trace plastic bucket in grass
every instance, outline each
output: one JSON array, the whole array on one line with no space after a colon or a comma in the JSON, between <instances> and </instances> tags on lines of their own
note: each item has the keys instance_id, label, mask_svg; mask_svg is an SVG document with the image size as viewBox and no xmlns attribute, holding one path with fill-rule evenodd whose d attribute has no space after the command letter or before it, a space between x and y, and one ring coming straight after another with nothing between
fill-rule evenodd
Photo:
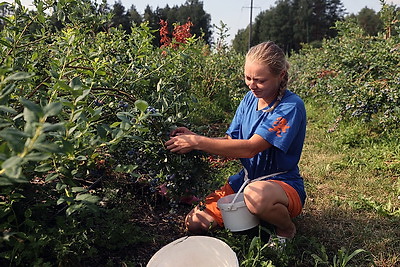
<instances>
[{"instance_id":1,"label":"plastic bucket in grass","mask_svg":"<svg viewBox=\"0 0 400 267\"><path fill-rule=\"evenodd\" d=\"M227 244L220 240L212 237L204 236L190 236L188 237L183 237L168 244L155 253L146 266L149 267L215 267L240 267L235 253Z\"/></svg>"},{"instance_id":2,"label":"plastic bucket in grass","mask_svg":"<svg viewBox=\"0 0 400 267\"><path fill-rule=\"evenodd\" d=\"M232 194L224 197L218 200L217 205L221 212L225 228L229 229L230 231L235 232L247 230L253 228L259 224L259 218L250 213L244 201L244 193L239 193L237 194Z\"/></svg>"}]
</instances>

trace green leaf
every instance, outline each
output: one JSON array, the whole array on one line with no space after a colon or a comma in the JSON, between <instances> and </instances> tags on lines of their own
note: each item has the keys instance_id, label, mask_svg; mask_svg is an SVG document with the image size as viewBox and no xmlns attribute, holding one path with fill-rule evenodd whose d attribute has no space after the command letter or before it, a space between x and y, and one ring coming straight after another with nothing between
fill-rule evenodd
<instances>
[{"instance_id":1,"label":"green leaf","mask_svg":"<svg viewBox=\"0 0 400 267\"><path fill-rule=\"evenodd\" d=\"M1 121L0 124L0 128L3 128L7 127L12 126L12 123Z\"/></svg>"},{"instance_id":2,"label":"green leaf","mask_svg":"<svg viewBox=\"0 0 400 267\"><path fill-rule=\"evenodd\" d=\"M354 251L353 252L353 253L347 257L347 262L349 261L358 254L360 253L367 252L366 250L362 249L358 249Z\"/></svg>"},{"instance_id":3,"label":"green leaf","mask_svg":"<svg viewBox=\"0 0 400 267\"><path fill-rule=\"evenodd\" d=\"M0 39L0 44L1 44L9 48L12 48L12 44L11 44L6 40Z\"/></svg>"},{"instance_id":4,"label":"green leaf","mask_svg":"<svg viewBox=\"0 0 400 267\"><path fill-rule=\"evenodd\" d=\"M80 101L84 99L90 92L90 89L85 89L87 90L83 90L82 94L76 98L77 99L73 102L76 104Z\"/></svg>"},{"instance_id":5,"label":"green leaf","mask_svg":"<svg viewBox=\"0 0 400 267\"><path fill-rule=\"evenodd\" d=\"M8 144L11 150L12 150L18 153L20 152L24 149L25 139L30 136L25 133L14 128L7 128L0 131L0 137L2 137Z\"/></svg>"},{"instance_id":6,"label":"green leaf","mask_svg":"<svg viewBox=\"0 0 400 267\"><path fill-rule=\"evenodd\" d=\"M54 124L47 123L44 123L43 128L43 132L50 132L63 131L65 130L64 123L62 122Z\"/></svg>"},{"instance_id":7,"label":"green leaf","mask_svg":"<svg viewBox=\"0 0 400 267\"><path fill-rule=\"evenodd\" d=\"M44 115L47 116L54 116L60 113L62 109L63 106L61 102L54 102L47 105L43 108Z\"/></svg>"},{"instance_id":8,"label":"green leaf","mask_svg":"<svg viewBox=\"0 0 400 267\"><path fill-rule=\"evenodd\" d=\"M23 161L24 160L20 157L18 156L14 156L7 159L7 160L2 163L2 168L5 169L18 165L21 165Z\"/></svg>"},{"instance_id":9,"label":"green leaf","mask_svg":"<svg viewBox=\"0 0 400 267\"><path fill-rule=\"evenodd\" d=\"M24 107L33 112L39 114L43 114L43 111L41 107L33 102L29 100L22 98L20 98L20 102L24 105Z\"/></svg>"},{"instance_id":10,"label":"green leaf","mask_svg":"<svg viewBox=\"0 0 400 267\"><path fill-rule=\"evenodd\" d=\"M15 90L16 86L15 84L8 84L8 85L4 87L4 88L1 92L2 97L3 97L10 94Z\"/></svg>"},{"instance_id":11,"label":"green leaf","mask_svg":"<svg viewBox=\"0 0 400 267\"><path fill-rule=\"evenodd\" d=\"M39 1L36 6L37 10L37 17L40 22L43 23L45 22L45 19L43 11L43 2Z\"/></svg>"},{"instance_id":12,"label":"green leaf","mask_svg":"<svg viewBox=\"0 0 400 267\"><path fill-rule=\"evenodd\" d=\"M54 153L59 153L63 152L59 145L54 143L35 143L33 147L38 150L40 151Z\"/></svg>"},{"instance_id":13,"label":"green leaf","mask_svg":"<svg viewBox=\"0 0 400 267\"><path fill-rule=\"evenodd\" d=\"M120 172L129 173L138 168L138 166L136 165L124 165L118 164L116 168L115 169L116 172Z\"/></svg>"},{"instance_id":14,"label":"green leaf","mask_svg":"<svg viewBox=\"0 0 400 267\"><path fill-rule=\"evenodd\" d=\"M83 207L83 204L81 203L77 204L73 204L67 208L66 213L67 217L68 216L75 212L79 210Z\"/></svg>"},{"instance_id":15,"label":"green leaf","mask_svg":"<svg viewBox=\"0 0 400 267\"><path fill-rule=\"evenodd\" d=\"M66 140L62 140L62 148L64 152L64 153L69 154L73 152L74 152L74 147L73 143L70 143L72 142Z\"/></svg>"},{"instance_id":16,"label":"green leaf","mask_svg":"<svg viewBox=\"0 0 400 267\"><path fill-rule=\"evenodd\" d=\"M72 91L72 88L63 81L60 81L59 79L55 85L55 87L59 87L60 89L68 92ZM58 77L58 74L54 74L52 75L57 75Z\"/></svg>"},{"instance_id":17,"label":"green leaf","mask_svg":"<svg viewBox=\"0 0 400 267\"><path fill-rule=\"evenodd\" d=\"M135 107L139 110L144 113L147 109L149 105L148 104L146 101L142 100L139 100L135 101Z\"/></svg>"},{"instance_id":18,"label":"green leaf","mask_svg":"<svg viewBox=\"0 0 400 267\"><path fill-rule=\"evenodd\" d=\"M68 186L66 184L62 183L60 183L60 182L56 184L56 190L59 191L63 190Z\"/></svg>"},{"instance_id":19,"label":"green leaf","mask_svg":"<svg viewBox=\"0 0 400 267\"><path fill-rule=\"evenodd\" d=\"M13 128L7 128L0 131L0 137L1 137L5 140L9 142L11 142L16 139L20 139L30 137L27 134L17 129Z\"/></svg>"},{"instance_id":20,"label":"green leaf","mask_svg":"<svg viewBox=\"0 0 400 267\"><path fill-rule=\"evenodd\" d=\"M43 164L42 164L38 166L34 169L37 172L47 172L51 170L53 166L49 163L45 163Z\"/></svg>"},{"instance_id":21,"label":"green leaf","mask_svg":"<svg viewBox=\"0 0 400 267\"><path fill-rule=\"evenodd\" d=\"M33 130L35 127L36 126L32 124L39 121L39 117L38 116L39 114L26 108L25 107L23 114L24 120L26 121L25 130L28 134L34 134L30 131Z\"/></svg>"},{"instance_id":22,"label":"green leaf","mask_svg":"<svg viewBox=\"0 0 400 267\"><path fill-rule=\"evenodd\" d=\"M117 116L122 122L128 123L126 124L131 124L131 120L129 116L129 113L125 112L119 112L118 111Z\"/></svg>"},{"instance_id":23,"label":"green leaf","mask_svg":"<svg viewBox=\"0 0 400 267\"><path fill-rule=\"evenodd\" d=\"M26 79L30 78L34 76L34 73L21 72L17 72L17 73L12 74L4 79L3 83L10 81L17 81Z\"/></svg>"},{"instance_id":24,"label":"green leaf","mask_svg":"<svg viewBox=\"0 0 400 267\"><path fill-rule=\"evenodd\" d=\"M96 124L97 134L101 139L105 140L107 136L107 130L101 125L97 125Z\"/></svg>"},{"instance_id":25,"label":"green leaf","mask_svg":"<svg viewBox=\"0 0 400 267\"><path fill-rule=\"evenodd\" d=\"M73 187L71 188L72 192L73 192L77 193L86 191L87 190L83 187Z\"/></svg>"},{"instance_id":26,"label":"green leaf","mask_svg":"<svg viewBox=\"0 0 400 267\"><path fill-rule=\"evenodd\" d=\"M122 122L115 122L110 125L111 128L115 128L119 126L121 123Z\"/></svg>"},{"instance_id":27,"label":"green leaf","mask_svg":"<svg viewBox=\"0 0 400 267\"><path fill-rule=\"evenodd\" d=\"M49 182L55 180L57 177L58 179L58 174L56 173L51 173L47 175L45 179L45 182Z\"/></svg>"},{"instance_id":28,"label":"green leaf","mask_svg":"<svg viewBox=\"0 0 400 267\"><path fill-rule=\"evenodd\" d=\"M72 202L73 200L73 198L64 196L61 196L57 201L57 205L59 205L65 202Z\"/></svg>"},{"instance_id":29,"label":"green leaf","mask_svg":"<svg viewBox=\"0 0 400 267\"><path fill-rule=\"evenodd\" d=\"M88 202L94 204L96 204L100 199L99 197L94 195L88 194L80 194L76 196L75 200L77 201L81 201Z\"/></svg>"},{"instance_id":30,"label":"green leaf","mask_svg":"<svg viewBox=\"0 0 400 267\"><path fill-rule=\"evenodd\" d=\"M28 208L29 209L25 210L24 215L25 218L30 218L32 215L32 210Z\"/></svg>"},{"instance_id":31,"label":"green leaf","mask_svg":"<svg viewBox=\"0 0 400 267\"><path fill-rule=\"evenodd\" d=\"M82 83L79 77L74 77L71 81L69 85L73 90L80 90L82 87Z\"/></svg>"},{"instance_id":32,"label":"green leaf","mask_svg":"<svg viewBox=\"0 0 400 267\"><path fill-rule=\"evenodd\" d=\"M47 153L33 152L32 152L25 156L25 160L28 161L41 161L46 160L51 157L51 154Z\"/></svg>"},{"instance_id":33,"label":"green leaf","mask_svg":"<svg viewBox=\"0 0 400 267\"><path fill-rule=\"evenodd\" d=\"M77 110L74 114L73 118L72 119L73 122L80 118L81 116L81 114L83 118L84 116L82 115L82 111L83 110Z\"/></svg>"},{"instance_id":34,"label":"green leaf","mask_svg":"<svg viewBox=\"0 0 400 267\"><path fill-rule=\"evenodd\" d=\"M50 74L53 78L58 79L59 79L59 75L58 72L57 72L54 70L50 70ZM60 81L59 80L56 84L56 86L58 82L62 82ZM62 88L64 87L59 86Z\"/></svg>"},{"instance_id":35,"label":"green leaf","mask_svg":"<svg viewBox=\"0 0 400 267\"><path fill-rule=\"evenodd\" d=\"M15 182L17 182L16 180L8 177L0 177L0 186L6 186L11 185Z\"/></svg>"},{"instance_id":36,"label":"green leaf","mask_svg":"<svg viewBox=\"0 0 400 267\"><path fill-rule=\"evenodd\" d=\"M58 20L60 20L62 22L66 21L65 20L65 14L63 10L58 10L57 15Z\"/></svg>"},{"instance_id":37,"label":"green leaf","mask_svg":"<svg viewBox=\"0 0 400 267\"><path fill-rule=\"evenodd\" d=\"M5 169L5 175L11 178L20 178L22 173L22 168L21 166L23 162L23 159L17 156L14 156L10 158L3 162L2 167L2 169Z\"/></svg>"},{"instance_id":38,"label":"green leaf","mask_svg":"<svg viewBox=\"0 0 400 267\"><path fill-rule=\"evenodd\" d=\"M0 105L0 110L4 112L9 113L16 114L17 112L16 110L10 107L4 105Z\"/></svg>"}]
</instances>

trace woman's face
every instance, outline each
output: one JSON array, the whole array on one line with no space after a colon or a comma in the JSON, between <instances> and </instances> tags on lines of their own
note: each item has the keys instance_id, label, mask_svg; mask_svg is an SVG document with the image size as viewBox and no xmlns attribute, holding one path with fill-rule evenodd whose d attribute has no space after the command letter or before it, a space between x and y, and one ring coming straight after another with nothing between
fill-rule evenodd
<instances>
[{"instance_id":1,"label":"woman's face","mask_svg":"<svg viewBox=\"0 0 400 267\"><path fill-rule=\"evenodd\" d=\"M255 97L263 99L265 102L269 103L273 101L277 97L281 81L284 75L284 72L280 75L274 75L270 72L268 67L266 65L251 61L246 61L244 69L245 79L246 84L253 93Z\"/></svg>"}]
</instances>

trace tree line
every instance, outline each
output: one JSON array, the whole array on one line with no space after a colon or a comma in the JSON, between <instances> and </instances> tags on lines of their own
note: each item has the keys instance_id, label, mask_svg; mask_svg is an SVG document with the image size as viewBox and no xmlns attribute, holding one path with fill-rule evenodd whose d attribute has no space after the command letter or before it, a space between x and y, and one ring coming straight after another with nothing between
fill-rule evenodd
<instances>
[{"instance_id":1,"label":"tree line","mask_svg":"<svg viewBox=\"0 0 400 267\"><path fill-rule=\"evenodd\" d=\"M324 38L332 38L338 34L334 28L336 22L353 18L369 35L376 35L383 27L379 14L372 9L365 7L357 14L347 14L341 0L277 0L274 6L261 12L255 19L252 29L252 39L249 44L250 26L238 31L233 40L232 45L237 52L245 53L249 45L254 45L263 41L272 40L280 45L286 52L297 51L301 48L302 43L310 43L318 47ZM113 15L113 25L122 27L129 32L131 23L139 23L147 21L151 29L160 29L160 20L168 21L170 33L174 23L184 24L190 19L193 24L191 32L202 39L208 44L213 44L213 30L218 27L211 24L211 16L204 10L202 1L196 0L187 0L183 5L171 7L167 5L163 8L158 7L154 9L148 5L145 9L143 15L139 14L133 4L127 11L120 2L115 2L110 11ZM155 32L154 44L160 46L159 32Z\"/></svg>"},{"instance_id":2,"label":"tree line","mask_svg":"<svg viewBox=\"0 0 400 267\"><path fill-rule=\"evenodd\" d=\"M302 43L308 43L318 47L324 38L330 38L335 37L337 33L334 27L336 22L348 19L355 19L359 24L368 34L373 35L377 34L383 27L378 14L372 9L365 7L357 14L347 14L341 0L278 0L274 6L267 10L262 11L255 19L252 29L250 46L268 40L272 40L279 44L286 52L297 51L301 48ZM248 49L250 34L250 27L238 31L233 41L233 46L236 51L244 52Z\"/></svg>"},{"instance_id":3,"label":"tree line","mask_svg":"<svg viewBox=\"0 0 400 267\"><path fill-rule=\"evenodd\" d=\"M212 40L212 33L211 16L204 10L202 1L196 0L188 0L183 4L179 6L176 5L172 6L167 5L162 8L158 7L154 9L148 5L145 9L143 14L139 13L134 4L128 8L124 7L119 0L110 5L104 0L100 4L90 0L82 0L82 2L90 3L94 12L100 15L109 15L110 20L103 23L102 27L93 30L98 31L106 31L113 27L119 27L129 34L133 25L138 25L146 21L150 29L154 31L153 34L154 36L153 45L160 46L160 36L158 30L161 28L160 21L163 20L168 22L168 30L172 33L174 28L174 24L178 24L182 25L190 21L193 25L191 28L191 33L203 39L207 44L211 44ZM2 3L0 6L0 31L6 24L5 17L11 13L7 3ZM53 28L58 30L64 27L61 19L58 15L54 13L51 18ZM68 14L65 14L67 20L68 22ZM22 12L18 8L16 12ZM34 25L29 27L36 27Z\"/></svg>"},{"instance_id":4,"label":"tree line","mask_svg":"<svg viewBox=\"0 0 400 267\"><path fill-rule=\"evenodd\" d=\"M310 43L317 47L324 38L331 38L337 35L334 25L338 21L349 19L356 20L368 35L374 35L381 31L383 26L378 13L366 7L357 14L347 14L341 0L277 0L273 6L257 15L252 26L251 41L249 43L250 33L250 27L238 31L232 42L232 46L235 51L245 53L249 45L253 45L267 40L271 40L279 44L286 52L297 51L301 48L302 43ZM106 31L111 27L120 27L129 34L133 25L138 25L146 21L150 29L154 30L154 36L153 45L160 46L160 36L159 32L161 20L167 21L169 32L173 32L174 24L183 25L189 21L193 24L191 28L191 33L201 38L210 46L213 42L213 30L219 27L211 25L211 15L204 10L203 2L199 0L187 0L183 5L179 5L152 8L148 4L142 15L137 10L134 4L126 9L119 0L110 6L106 0L99 4L92 2L93 9L102 14L108 14L111 18L99 29L95 31ZM0 29L4 24L3 18L8 14L7 5L3 4L0 8ZM63 26L60 19L54 15L52 19L54 28L61 29ZM82 0L89 2L91 0Z\"/></svg>"},{"instance_id":5,"label":"tree line","mask_svg":"<svg viewBox=\"0 0 400 267\"><path fill-rule=\"evenodd\" d=\"M147 5L142 16L139 14L134 5L126 10L120 1L116 1L109 10L113 15L112 20L112 25L121 27L129 34L132 23L137 24L147 21L150 28L156 30L160 29L160 21L163 20L168 22L169 33L173 31L173 24L179 23L178 24L182 25L190 21L193 25L191 29L191 33L203 39L207 44L211 44L212 38L212 33L211 16L204 10L202 1L196 0L187 0L185 3L179 6L175 5L171 7L168 4L162 8L158 7L154 9L148 5ZM160 36L158 32L155 32L155 37L154 44L158 46L160 45Z\"/></svg>"}]
</instances>

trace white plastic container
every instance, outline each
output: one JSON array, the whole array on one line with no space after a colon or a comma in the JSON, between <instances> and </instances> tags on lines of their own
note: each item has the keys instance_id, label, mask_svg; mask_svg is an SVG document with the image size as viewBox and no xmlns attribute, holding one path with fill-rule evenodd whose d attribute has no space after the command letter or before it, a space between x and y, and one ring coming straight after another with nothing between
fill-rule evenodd
<instances>
[{"instance_id":1,"label":"white plastic container","mask_svg":"<svg viewBox=\"0 0 400 267\"><path fill-rule=\"evenodd\" d=\"M205 236L190 236L188 237L183 237L168 244L155 253L146 266L149 267L215 267L239 267L238 259L234 251L224 242L216 238Z\"/></svg>"},{"instance_id":2,"label":"white plastic container","mask_svg":"<svg viewBox=\"0 0 400 267\"><path fill-rule=\"evenodd\" d=\"M224 223L225 228L229 229L230 231L235 232L247 230L253 228L259 224L259 218L250 213L244 201L244 193L239 193L237 198L232 205L232 202L237 194L232 194L224 197L218 200L217 205L220 210L221 210L222 216Z\"/></svg>"}]
</instances>

